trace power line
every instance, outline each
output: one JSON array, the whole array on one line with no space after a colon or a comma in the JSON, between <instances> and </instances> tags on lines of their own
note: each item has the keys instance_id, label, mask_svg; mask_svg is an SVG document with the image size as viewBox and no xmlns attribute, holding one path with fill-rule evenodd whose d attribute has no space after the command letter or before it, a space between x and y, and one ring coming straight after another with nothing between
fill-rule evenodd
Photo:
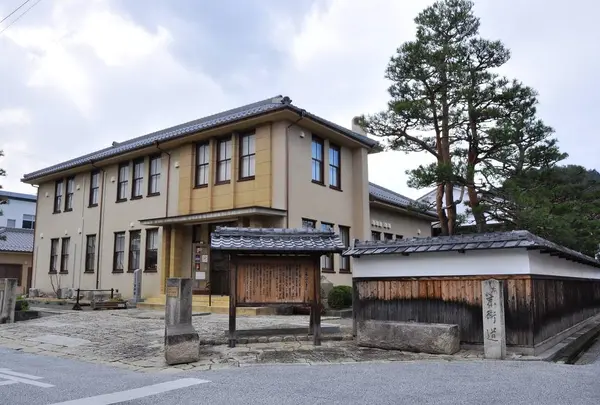
<instances>
[{"instance_id":1,"label":"power line","mask_svg":"<svg viewBox=\"0 0 600 405\"><path fill-rule=\"evenodd\" d=\"M0 24L10 17L11 16L16 12L30 1L32 0L27 0L15 9L9 14L1 20L0 19Z\"/></svg>"},{"instance_id":2,"label":"power line","mask_svg":"<svg viewBox=\"0 0 600 405\"><path fill-rule=\"evenodd\" d=\"M42 0L37 0L34 4L27 9L15 19L10 22L5 28L0 31L0 35L5 31L11 26L15 23L40 2Z\"/></svg>"}]
</instances>

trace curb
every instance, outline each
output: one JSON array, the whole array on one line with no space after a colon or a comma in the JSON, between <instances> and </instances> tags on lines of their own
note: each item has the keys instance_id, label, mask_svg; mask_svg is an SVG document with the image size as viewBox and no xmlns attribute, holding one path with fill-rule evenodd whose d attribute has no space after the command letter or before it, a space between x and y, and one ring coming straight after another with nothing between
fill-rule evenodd
<instances>
[{"instance_id":1,"label":"curb","mask_svg":"<svg viewBox=\"0 0 600 405\"><path fill-rule=\"evenodd\" d=\"M286 336L255 337L245 337L237 339L237 345L264 343L299 342L305 342L312 341L313 337L308 335L284 335ZM209 339L200 339L199 346L213 346L228 345L228 338L224 337L225 338ZM330 341L350 341L355 340L351 334L342 334L340 335L321 336L321 342Z\"/></svg>"},{"instance_id":2,"label":"curb","mask_svg":"<svg viewBox=\"0 0 600 405\"><path fill-rule=\"evenodd\" d=\"M576 338L571 342L552 355L545 359L546 361L564 364L574 364L580 354L591 346L596 338L600 335L600 324L598 324Z\"/></svg>"}]
</instances>

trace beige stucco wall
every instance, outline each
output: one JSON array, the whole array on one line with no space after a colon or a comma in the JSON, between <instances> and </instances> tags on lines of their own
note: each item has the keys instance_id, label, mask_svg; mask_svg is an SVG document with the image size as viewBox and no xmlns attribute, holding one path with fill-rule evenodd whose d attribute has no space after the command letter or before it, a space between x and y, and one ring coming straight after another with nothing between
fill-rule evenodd
<instances>
[{"instance_id":1,"label":"beige stucco wall","mask_svg":"<svg viewBox=\"0 0 600 405\"><path fill-rule=\"evenodd\" d=\"M117 203L118 164L103 167L105 173L101 172L100 197L99 205L95 207L88 207L90 182L90 172L81 173L75 176L73 211L53 214L54 196L54 181L39 185L39 197L37 203L37 216L35 240L35 256L33 286L47 292L52 292L49 273L50 251L51 238L71 237L68 267L68 274L58 275L61 287L92 289L96 287L97 268L93 274L84 273L86 235L95 234L97 238L97 254L100 258L99 288L104 289L116 288L126 297L132 296L133 282L133 273L127 273L128 261L129 231L141 230L141 261L142 267L145 259L146 233L138 220L166 216L167 155L163 154L161 164L160 195L147 198L148 164L148 157L145 158L144 171L143 198ZM114 232L126 232L125 272L121 274L113 274ZM143 273L142 294L148 296L158 294L160 285L160 268L158 273ZM102 209L102 228L100 233L99 224ZM161 263L161 249L157 263ZM129 193L132 186L130 178L129 185ZM159 228L159 241L162 236ZM63 192L63 201L67 192ZM174 163L172 155L171 168Z\"/></svg>"},{"instance_id":2,"label":"beige stucco wall","mask_svg":"<svg viewBox=\"0 0 600 405\"><path fill-rule=\"evenodd\" d=\"M390 233L394 235L394 239L398 235L403 235L404 238L409 237L414 237L419 236L424 237L431 236L431 221L426 219L419 218L405 214L399 211L393 210L388 210L377 207L370 207L370 214L371 222L378 221L389 223L392 228L387 228L371 225L371 230L374 231L381 232L381 238L384 239L383 233ZM370 240L370 235L366 238Z\"/></svg>"},{"instance_id":3,"label":"beige stucco wall","mask_svg":"<svg viewBox=\"0 0 600 405\"><path fill-rule=\"evenodd\" d=\"M33 259L33 255L30 253L14 253L0 252L0 264L17 264L22 266L21 275L21 285L17 287L17 294L25 294L29 291L26 291L28 280L27 278L28 274L28 268L32 267Z\"/></svg>"}]
</instances>

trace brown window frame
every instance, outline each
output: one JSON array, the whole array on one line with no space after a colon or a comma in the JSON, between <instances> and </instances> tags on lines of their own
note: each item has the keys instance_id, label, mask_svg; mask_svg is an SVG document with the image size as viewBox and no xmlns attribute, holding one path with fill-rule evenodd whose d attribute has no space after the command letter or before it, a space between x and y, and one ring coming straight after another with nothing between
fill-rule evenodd
<instances>
[{"instance_id":1,"label":"brown window frame","mask_svg":"<svg viewBox=\"0 0 600 405\"><path fill-rule=\"evenodd\" d=\"M335 273L334 266L334 253L327 253L321 256L321 268L322 272L331 273ZM334 231L334 225L335 224L321 221L321 231L325 232L330 231Z\"/></svg>"},{"instance_id":2,"label":"brown window frame","mask_svg":"<svg viewBox=\"0 0 600 405\"><path fill-rule=\"evenodd\" d=\"M98 206L99 197L100 179L100 170L95 170L90 173L90 187L89 196L88 207L94 207ZM94 179L96 179L96 184L94 187Z\"/></svg>"},{"instance_id":3,"label":"brown window frame","mask_svg":"<svg viewBox=\"0 0 600 405\"><path fill-rule=\"evenodd\" d=\"M125 162L118 165L117 188L117 202L122 202L127 201L129 180L129 169L130 165L129 162ZM125 173L122 174L122 169L125 169Z\"/></svg>"},{"instance_id":4,"label":"brown window frame","mask_svg":"<svg viewBox=\"0 0 600 405\"><path fill-rule=\"evenodd\" d=\"M68 212L73 211L74 194L75 184L75 178L76 177L73 176L66 178L65 195L65 203L64 212Z\"/></svg>"},{"instance_id":5,"label":"brown window frame","mask_svg":"<svg viewBox=\"0 0 600 405\"><path fill-rule=\"evenodd\" d=\"M403 239L403 235L397 234L395 236L395 240L399 240Z\"/></svg>"},{"instance_id":6,"label":"brown window frame","mask_svg":"<svg viewBox=\"0 0 600 405\"><path fill-rule=\"evenodd\" d=\"M312 134L311 147L311 181L316 184L324 185L324 140L317 136ZM321 150L320 156L315 157L313 152L313 145L316 145L320 146L320 152ZM314 178L315 170L315 164L318 164L318 171L320 178L320 180Z\"/></svg>"},{"instance_id":7,"label":"brown window frame","mask_svg":"<svg viewBox=\"0 0 600 405\"><path fill-rule=\"evenodd\" d=\"M329 148L329 183L330 183L329 187L336 190L341 190L341 147L335 144L330 143ZM332 163L332 152L337 152L337 165ZM332 184L332 179L335 179L336 184Z\"/></svg>"},{"instance_id":8,"label":"brown window frame","mask_svg":"<svg viewBox=\"0 0 600 405\"><path fill-rule=\"evenodd\" d=\"M232 173L233 143L233 136L228 137L217 140L216 145L217 150L216 153L217 158L216 165L216 169L215 176L216 174L215 183L216 185L225 184L229 184L231 181ZM227 145L228 141L231 145L231 152L229 157L225 156L226 157L221 156L221 145L223 144ZM227 162L230 166L229 175L229 179L220 179L220 176L222 168L222 164L226 165L225 166L225 170L226 172ZM225 145L225 155L227 155L227 148Z\"/></svg>"},{"instance_id":9,"label":"brown window frame","mask_svg":"<svg viewBox=\"0 0 600 405\"><path fill-rule=\"evenodd\" d=\"M85 260L85 264L84 273L94 273L95 269L96 255L96 243L97 239L96 234L86 235L86 243ZM90 245L91 240L94 242Z\"/></svg>"},{"instance_id":10,"label":"brown window frame","mask_svg":"<svg viewBox=\"0 0 600 405\"><path fill-rule=\"evenodd\" d=\"M240 181L251 180L255 179L256 159L256 135L254 131L239 135L239 145L238 178ZM248 150L244 152L244 141L251 138L252 142L248 141ZM244 176L244 170L247 162L248 173ZM249 148L252 144L253 148Z\"/></svg>"},{"instance_id":11,"label":"brown window frame","mask_svg":"<svg viewBox=\"0 0 600 405\"><path fill-rule=\"evenodd\" d=\"M207 187L210 180L210 165L210 142L200 142L195 145L195 188ZM204 175L205 173L206 181L200 179L200 174L201 168ZM206 155L206 161L200 159L201 155L202 155L203 159ZM201 149L203 153L201 154Z\"/></svg>"},{"instance_id":12,"label":"brown window frame","mask_svg":"<svg viewBox=\"0 0 600 405\"><path fill-rule=\"evenodd\" d=\"M156 154L149 157L148 166L148 186L147 195L148 197L160 195L160 183L162 164L162 154ZM153 171L153 163L157 162L155 166L156 171ZM155 188L154 190L153 184L155 184Z\"/></svg>"},{"instance_id":13,"label":"brown window frame","mask_svg":"<svg viewBox=\"0 0 600 405\"><path fill-rule=\"evenodd\" d=\"M54 197L54 202L53 213L61 213L62 205L62 200L64 189L64 181L65 180L61 179L55 182ZM59 195L59 191L60 189L60 193Z\"/></svg>"},{"instance_id":14,"label":"brown window frame","mask_svg":"<svg viewBox=\"0 0 600 405\"><path fill-rule=\"evenodd\" d=\"M383 233L383 240L385 241L389 241L394 240L394 234L392 233Z\"/></svg>"},{"instance_id":15,"label":"brown window frame","mask_svg":"<svg viewBox=\"0 0 600 405\"><path fill-rule=\"evenodd\" d=\"M371 240L374 241L381 241L381 232L379 231L371 231ZM374 239L375 234L376 235L379 237L376 239Z\"/></svg>"},{"instance_id":16,"label":"brown window frame","mask_svg":"<svg viewBox=\"0 0 600 405\"><path fill-rule=\"evenodd\" d=\"M143 191L144 169L144 158L139 158L132 161L132 177L131 198L132 200L139 199L143 198ZM136 188L139 189L136 194Z\"/></svg>"},{"instance_id":17,"label":"brown window frame","mask_svg":"<svg viewBox=\"0 0 600 405\"><path fill-rule=\"evenodd\" d=\"M339 230L340 238L345 247L348 248L350 247L350 227L340 225L338 226ZM350 257L340 255L339 273L351 273L350 264Z\"/></svg>"},{"instance_id":18,"label":"brown window frame","mask_svg":"<svg viewBox=\"0 0 600 405\"><path fill-rule=\"evenodd\" d=\"M133 272L138 269L141 269L141 247L142 235L141 230L129 230L128 257L128 272ZM134 255L137 251L137 266L134 266L134 262L136 258L135 259ZM136 237L137 239L137 250L133 244Z\"/></svg>"},{"instance_id":19,"label":"brown window frame","mask_svg":"<svg viewBox=\"0 0 600 405\"><path fill-rule=\"evenodd\" d=\"M125 268L125 260L126 238L126 232L123 231L114 233L113 254L113 266L112 273L123 273ZM122 250L117 251L117 242L120 237L124 238L123 239L123 245ZM117 268L117 259L119 254L123 255L122 256L122 268Z\"/></svg>"},{"instance_id":20,"label":"brown window frame","mask_svg":"<svg viewBox=\"0 0 600 405\"><path fill-rule=\"evenodd\" d=\"M70 241L70 237L65 237L61 238L61 250L60 267L60 271L58 271L62 274L68 274L68 263L69 259ZM66 248L65 250L65 246L66 244Z\"/></svg>"},{"instance_id":21,"label":"brown window frame","mask_svg":"<svg viewBox=\"0 0 600 405\"><path fill-rule=\"evenodd\" d=\"M146 229L145 252L144 265L144 272L158 272L158 260L159 238L159 232L158 228L152 228L150 229ZM149 236L154 232L156 236L155 238L156 244L155 248L150 246L152 240Z\"/></svg>"},{"instance_id":22,"label":"brown window frame","mask_svg":"<svg viewBox=\"0 0 600 405\"><path fill-rule=\"evenodd\" d=\"M52 238L50 241L51 246L50 247L50 254L49 273L52 274L56 274L58 270L59 250L60 239L58 238Z\"/></svg>"}]
</instances>

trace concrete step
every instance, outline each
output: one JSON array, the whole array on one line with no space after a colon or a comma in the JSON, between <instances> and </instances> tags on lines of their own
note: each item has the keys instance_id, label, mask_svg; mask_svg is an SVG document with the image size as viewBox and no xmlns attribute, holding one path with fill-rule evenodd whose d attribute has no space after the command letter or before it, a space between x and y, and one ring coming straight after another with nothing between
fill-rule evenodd
<instances>
[{"instance_id":1,"label":"concrete step","mask_svg":"<svg viewBox=\"0 0 600 405\"><path fill-rule=\"evenodd\" d=\"M266 307L244 307L236 309L236 314L242 316L272 315L275 314L275 309ZM211 306L194 303L192 303L192 312L206 312L218 314L229 314L229 305L216 305L214 304ZM164 303L149 303L146 301L137 304L137 308L164 311Z\"/></svg>"},{"instance_id":2,"label":"concrete step","mask_svg":"<svg viewBox=\"0 0 600 405\"><path fill-rule=\"evenodd\" d=\"M211 300L211 305L222 305L229 306L229 296L212 296L210 302ZM163 294L158 296L149 297L144 300L145 303L160 304L164 305L166 301L166 298ZM194 295L192 299L194 304L195 303L208 305L209 301L209 296Z\"/></svg>"}]
</instances>

